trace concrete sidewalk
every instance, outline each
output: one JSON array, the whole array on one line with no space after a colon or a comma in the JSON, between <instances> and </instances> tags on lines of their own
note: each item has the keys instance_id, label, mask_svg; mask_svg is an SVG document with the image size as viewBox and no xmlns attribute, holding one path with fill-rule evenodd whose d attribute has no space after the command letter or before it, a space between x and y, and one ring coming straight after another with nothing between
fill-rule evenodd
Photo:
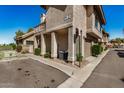
<instances>
[{"instance_id":1,"label":"concrete sidewalk","mask_svg":"<svg viewBox=\"0 0 124 93\"><path fill-rule=\"evenodd\" d=\"M73 75L63 83L57 87L60 88L81 88L79 87L83 86L84 82L88 79L91 74L96 67L101 61L104 57L109 51L108 49L107 51L105 51L100 55L96 58L93 58L92 62L89 58L90 63L83 68L79 69L80 70L75 71Z\"/></svg>"},{"instance_id":2,"label":"concrete sidewalk","mask_svg":"<svg viewBox=\"0 0 124 93\"><path fill-rule=\"evenodd\" d=\"M38 61L42 63L53 67L56 68L70 76L70 78L69 78L57 87L60 88L80 88L88 78L91 74L95 68L101 61L106 54L107 54L109 50L105 51L100 55L97 57L91 57L87 58L87 60L89 63L85 66L82 68L76 68L72 66L71 68L71 66L67 66L67 65L55 62L54 61L54 60L47 59L40 56L36 56L32 54L25 54L25 56L24 57L20 57L14 58L8 60L8 59L1 60L1 62L4 62L12 60L17 60L30 58Z\"/></svg>"},{"instance_id":3,"label":"concrete sidewalk","mask_svg":"<svg viewBox=\"0 0 124 93\"><path fill-rule=\"evenodd\" d=\"M32 59L36 60L47 65L51 66L60 70L67 74L67 75L72 76L72 74L76 72L78 69L77 69L73 67L72 67L62 64L56 62L55 63L53 59L53 61L46 58L42 58L41 56L36 56L32 54L28 54L27 56Z\"/></svg>"},{"instance_id":4,"label":"concrete sidewalk","mask_svg":"<svg viewBox=\"0 0 124 93\"><path fill-rule=\"evenodd\" d=\"M96 67L101 61L108 52L110 50L106 50L108 51L105 51L100 55L97 57L91 57L87 58L87 61L91 63L88 63L85 67L77 69L73 67L68 66L63 64L58 63L48 59L43 58L40 56L36 56L32 54L29 54L27 55L28 57L41 62L45 64L53 67L58 69L62 71L71 77L57 87L60 88L80 88L89 77L93 71Z\"/></svg>"}]
</instances>

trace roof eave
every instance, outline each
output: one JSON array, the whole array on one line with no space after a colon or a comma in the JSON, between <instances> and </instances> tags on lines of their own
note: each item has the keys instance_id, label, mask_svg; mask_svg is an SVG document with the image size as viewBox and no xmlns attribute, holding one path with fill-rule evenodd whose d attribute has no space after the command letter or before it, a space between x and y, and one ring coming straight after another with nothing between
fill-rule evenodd
<instances>
[{"instance_id":1,"label":"roof eave","mask_svg":"<svg viewBox=\"0 0 124 93\"><path fill-rule=\"evenodd\" d=\"M104 24L105 26L106 22L106 21L103 9L101 5L98 5L97 8L101 16L101 20L102 24Z\"/></svg>"}]
</instances>

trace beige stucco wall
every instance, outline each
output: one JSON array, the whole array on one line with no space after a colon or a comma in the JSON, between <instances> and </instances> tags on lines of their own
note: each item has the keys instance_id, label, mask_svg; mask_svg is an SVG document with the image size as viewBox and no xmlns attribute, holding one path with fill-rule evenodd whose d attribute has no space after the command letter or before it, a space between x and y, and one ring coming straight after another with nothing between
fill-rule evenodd
<instances>
[{"instance_id":1,"label":"beige stucco wall","mask_svg":"<svg viewBox=\"0 0 124 93\"><path fill-rule=\"evenodd\" d=\"M46 50L46 52L51 52L51 34L45 34L44 36L45 40Z\"/></svg>"},{"instance_id":2,"label":"beige stucco wall","mask_svg":"<svg viewBox=\"0 0 124 93\"><path fill-rule=\"evenodd\" d=\"M77 27L79 30L82 30L84 37L86 34L86 23L87 25L86 20L86 7L82 5L77 5L73 6L73 23L74 31Z\"/></svg>"},{"instance_id":3,"label":"beige stucco wall","mask_svg":"<svg viewBox=\"0 0 124 93\"><path fill-rule=\"evenodd\" d=\"M32 35L23 39L23 45L22 50L25 51L27 50L28 52L33 53L34 49L34 45L28 45L27 46L26 41L34 41L34 35Z\"/></svg>"},{"instance_id":4,"label":"beige stucco wall","mask_svg":"<svg viewBox=\"0 0 124 93\"><path fill-rule=\"evenodd\" d=\"M34 41L34 36L33 35L28 37L24 39L23 40L23 45L26 45L26 41Z\"/></svg>"},{"instance_id":5,"label":"beige stucco wall","mask_svg":"<svg viewBox=\"0 0 124 93\"><path fill-rule=\"evenodd\" d=\"M93 5L88 5L86 9L87 11L87 27L88 29L91 28L93 29L95 26L95 21L96 17L94 16L97 16L98 18L97 17L98 21L98 30L100 30L100 21L99 17L96 11L95 10Z\"/></svg>"},{"instance_id":6,"label":"beige stucco wall","mask_svg":"<svg viewBox=\"0 0 124 93\"><path fill-rule=\"evenodd\" d=\"M46 31L48 31L48 29L53 29L51 28L57 27L63 24L67 23L72 22L72 26L70 26L66 27L66 30L64 29L63 31L67 31L67 33L59 33L60 29L56 31L57 30L52 31L49 33L45 33L44 35L45 41L46 51L51 51L56 52L58 48L57 46L59 46L59 50L68 50L69 52L69 61L75 61L76 59L76 55L78 52L79 46L79 40L77 39L75 44L74 39L74 35L77 27L80 32L82 31L81 36L81 52L83 57L85 57L85 54L90 55L90 50L89 50L91 46L93 40L94 41L98 41L93 39L92 40L91 42L87 42L86 43L85 38L87 38L86 32L87 34L88 29L91 29L93 31L98 31L95 28L95 14L93 6L75 5L74 6L70 5L67 6L65 5L62 6L49 6L46 15ZM65 17L70 17L66 20L65 21ZM97 26L100 27L100 24ZM52 41L56 40L55 41L55 42ZM53 33L52 35L50 34ZM53 46L52 44L53 42ZM52 49L53 48L55 49Z\"/></svg>"},{"instance_id":7,"label":"beige stucco wall","mask_svg":"<svg viewBox=\"0 0 124 93\"><path fill-rule=\"evenodd\" d=\"M68 61L72 61L74 65L74 61L76 60L75 54L75 50L74 52L75 49L74 38L74 32L73 27L69 27L71 28L68 28Z\"/></svg>"},{"instance_id":8,"label":"beige stucco wall","mask_svg":"<svg viewBox=\"0 0 124 93\"><path fill-rule=\"evenodd\" d=\"M68 29L64 29L56 32L57 41L58 51L67 51L68 49Z\"/></svg>"},{"instance_id":9,"label":"beige stucco wall","mask_svg":"<svg viewBox=\"0 0 124 93\"><path fill-rule=\"evenodd\" d=\"M102 33L100 31L100 27L101 29L100 24L100 20L98 14L95 12L94 7L95 6L90 5L92 6L87 6L86 11L87 9L87 31L90 31L95 32L93 33L102 38ZM98 18L97 17L98 20L98 28L95 27L95 25L96 15Z\"/></svg>"},{"instance_id":10,"label":"beige stucco wall","mask_svg":"<svg viewBox=\"0 0 124 93\"><path fill-rule=\"evenodd\" d=\"M93 26L93 22L94 18L93 20L92 16L95 18L93 14L94 10L92 4L91 6L87 6L86 9L87 13L86 11L87 17L87 29L93 28L94 24ZM95 23L95 22L94 21L94 23Z\"/></svg>"},{"instance_id":11,"label":"beige stucco wall","mask_svg":"<svg viewBox=\"0 0 124 93\"><path fill-rule=\"evenodd\" d=\"M81 46L81 53L84 58L85 53L84 55L84 37L86 37L86 29L87 31L86 27L86 23L87 25L86 20L87 20L86 17L86 6L80 5L77 5L73 6L73 29L75 33L77 27L80 32L81 38L80 40L81 44L80 48ZM76 56L76 55L79 51L79 39L77 39L75 45L75 58ZM81 32L82 30L82 34Z\"/></svg>"},{"instance_id":12,"label":"beige stucco wall","mask_svg":"<svg viewBox=\"0 0 124 93\"><path fill-rule=\"evenodd\" d=\"M55 5L57 6L49 6L48 10L46 14L46 29L50 29L58 26L62 24L67 23L72 21L73 11L72 9L74 8L70 5L66 6L67 5L59 6ZM67 20L64 20L67 15L68 16L71 18Z\"/></svg>"},{"instance_id":13,"label":"beige stucco wall","mask_svg":"<svg viewBox=\"0 0 124 93\"><path fill-rule=\"evenodd\" d=\"M108 43L109 40L108 37L103 35L102 39L104 40L102 41Z\"/></svg>"},{"instance_id":14,"label":"beige stucco wall","mask_svg":"<svg viewBox=\"0 0 124 93\"><path fill-rule=\"evenodd\" d=\"M101 44L104 49L106 48L104 47L107 47L109 40L107 36L105 35L103 35L102 39L102 43Z\"/></svg>"},{"instance_id":15,"label":"beige stucco wall","mask_svg":"<svg viewBox=\"0 0 124 93\"><path fill-rule=\"evenodd\" d=\"M91 40L89 40L85 39L85 43L84 44L85 48L84 53L85 51L85 57L84 55L85 58L91 56L92 54L91 48L92 44Z\"/></svg>"}]
</instances>

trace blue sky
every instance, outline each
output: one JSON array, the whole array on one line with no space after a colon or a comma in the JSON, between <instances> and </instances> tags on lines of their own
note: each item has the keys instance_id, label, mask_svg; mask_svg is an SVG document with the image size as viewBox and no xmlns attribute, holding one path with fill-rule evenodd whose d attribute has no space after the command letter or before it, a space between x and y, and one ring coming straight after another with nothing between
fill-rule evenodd
<instances>
[{"instance_id":1,"label":"blue sky","mask_svg":"<svg viewBox=\"0 0 124 93\"><path fill-rule=\"evenodd\" d=\"M107 22L105 26L106 31L109 32L110 36L110 39L116 38L117 37L124 38L123 30L124 28L124 5L106 5L104 6L103 7L103 8Z\"/></svg>"},{"instance_id":2,"label":"blue sky","mask_svg":"<svg viewBox=\"0 0 124 93\"><path fill-rule=\"evenodd\" d=\"M13 37L14 39L15 33L18 29L19 29L25 32L29 29L27 28L33 27L40 23L40 14L44 12L46 12L39 6L0 6L0 44L14 42Z\"/></svg>"},{"instance_id":3,"label":"blue sky","mask_svg":"<svg viewBox=\"0 0 124 93\"><path fill-rule=\"evenodd\" d=\"M15 36L15 32L19 29L20 29L25 32L29 29L27 28L33 27L38 24L40 23L40 14L46 12L39 6L6 6L2 5L4 6L0 6L0 44L14 42L13 37ZM124 27L124 6L114 6L110 5L106 6L107 5L103 6L103 8L107 22L106 26L105 27L106 31L110 33L110 39L118 37L124 37L123 33L122 35L122 30Z\"/></svg>"}]
</instances>

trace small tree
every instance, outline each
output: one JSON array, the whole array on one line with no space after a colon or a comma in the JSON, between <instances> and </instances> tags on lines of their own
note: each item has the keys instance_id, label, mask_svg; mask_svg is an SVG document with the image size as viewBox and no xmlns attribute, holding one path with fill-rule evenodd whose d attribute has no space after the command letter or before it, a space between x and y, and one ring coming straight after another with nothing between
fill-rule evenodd
<instances>
[{"instance_id":1,"label":"small tree","mask_svg":"<svg viewBox=\"0 0 124 93\"><path fill-rule=\"evenodd\" d=\"M118 45L120 45L122 41L121 38L116 38L116 43L117 41Z\"/></svg>"},{"instance_id":2,"label":"small tree","mask_svg":"<svg viewBox=\"0 0 124 93\"><path fill-rule=\"evenodd\" d=\"M18 37L24 35L24 32L20 30L19 29L16 33L16 37Z\"/></svg>"},{"instance_id":3,"label":"small tree","mask_svg":"<svg viewBox=\"0 0 124 93\"><path fill-rule=\"evenodd\" d=\"M28 32L32 32L33 30L33 28L29 28L27 32L28 34Z\"/></svg>"},{"instance_id":4,"label":"small tree","mask_svg":"<svg viewBox=\"0 0 124 93\"><path fill-rule=\"evenodd\" d=\"M13 50L17 49L16 48L16 44L15 43L11 43L8 45L12 46Z\"/></svg>"},{"instance_id":5,"label":"small tree","mask_svg":"<svg viewBox=\"0 0 124 93\"><path fill-rule=\"evenodd\" d=\"M17 52L21 52L22 50L22 46L20 45L18 45L16 49Z\"/></svg>"},{"instance_id":6,"label":"small tree","mask_svg":"<svg viewBox=\"0 0 124 93\"><path fill-rule=\"evenodd\" d=\"M92 51L92 55L97 57L97 56L103 52L103 47L101 45L97 44L95 45L94 45L91 47Z\"/></svg>"}]
</instances>

